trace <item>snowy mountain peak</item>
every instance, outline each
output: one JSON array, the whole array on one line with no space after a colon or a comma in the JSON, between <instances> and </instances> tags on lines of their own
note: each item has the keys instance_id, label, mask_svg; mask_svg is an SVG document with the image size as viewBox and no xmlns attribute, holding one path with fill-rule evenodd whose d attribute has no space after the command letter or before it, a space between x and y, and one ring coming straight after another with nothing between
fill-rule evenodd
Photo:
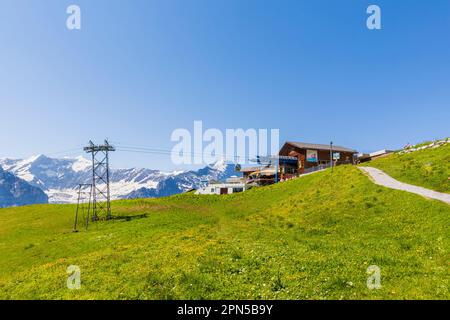
<instances>
[{"instance_id":1,"label":"snowy mountain peak","mask_svg":"<svg viewBox=\"0 0 450 320\"><path fill-rule=\"evenodd\" d=\"M209 167L215 170L221 171L225 171L226 170L228 166L227 161L223 158L221 159L220 159L214 163L209 165Z\"/></svg>"},{"instance_id":2,"label":"snowy mountain peak","mask_svg":"<svg viewBox=\"0 0 450 320\"><path fill-rule=\"evenodd\" d=\"M23 160L23 163L31 163L37 161L37 160L46 158L47 157L42 154L36 154L38 155L34 155L28 158Z\"/></svg>"},{"instance_id":3,"label":"snowy mountain peak","mask_svg":"<svg viewBox=\"0 0 450 320\"><path fill-rule=\"evenodd\" d=\"M71 168L76 172L85 171L91 168L92 168L92 162L82 156L79 156L75 158ZM64 158L67 159L69 158Z\"/></svg>"}]
</instances>

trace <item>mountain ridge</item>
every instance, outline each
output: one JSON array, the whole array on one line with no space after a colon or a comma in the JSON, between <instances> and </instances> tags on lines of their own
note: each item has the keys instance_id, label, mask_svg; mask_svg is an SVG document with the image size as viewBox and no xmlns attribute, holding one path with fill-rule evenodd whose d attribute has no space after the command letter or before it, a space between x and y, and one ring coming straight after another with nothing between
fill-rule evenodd
<instances>
[{"instance_id":1,"label":"mountain ridge","mask_svg":"<svg viewBox=\"0 0 450 320\"><path fill-rule=\"evenodd\" d=\"M4 170L0 165L0 208L5 207L18 206L34 204L44 204L48 203L48 196L38 187L33 186L24 180L19 178L13 174Z\"/></svg>"},{"instance_id":2,"label":"mountain ridge","mask_svg":"<svg viewBox=\"0 0 450 320\"><path fill-rule=\"evenodd\" d=\"M161 197L181 193L191 189L200 187L208 180L223 180L234 174L234 165L221 160L211 165L195 170L166 172L154 169L142 168L130 168L110 169L111 200L141 197ZM48 195L50 203L75 203L77 199L77 185L82 184L90 184L92 177L92 165L90 161L82 156L71 158L52 158L42 154L23 159L4 158L0 159L0 165L7 171L22 179L31 185L40 188Z\"/></svg>"}]
</instances>

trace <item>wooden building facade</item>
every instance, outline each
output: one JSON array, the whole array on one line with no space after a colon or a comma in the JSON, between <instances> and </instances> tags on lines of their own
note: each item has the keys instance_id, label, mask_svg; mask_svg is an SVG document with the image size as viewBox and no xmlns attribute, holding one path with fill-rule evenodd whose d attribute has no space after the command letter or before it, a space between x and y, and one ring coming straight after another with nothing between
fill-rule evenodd
<instances>
[{"instance_id":1,"label":"wooden building facade","mask_svg":"<svg viewBox=\"0 0 450 320\"><path fill-rule=\"evenodd\" d=\"M271 184L279 181L283 181L291 179L303 174L330 167L333 159L333 166L344 164L356 164L356 159L357 151L352 149L340 146L333 146L321 144L316 144L297 142L286 142L280 150L278 155L273 157L260 157L273 159L269 163L262 161L261 166L241 168L238 171L242 174L246 184L252 186L259 186Z\"/></svg>"},{"instance_id":2,"label":"wooden building facade","mask_svg":"<svg viewBox=\"0 0 450 320\"><path fill-rule=\"evenodd\" d=\"M314 169L323 167L327 167L331 165L331 161L333 161L333 165L350 164L354 164L356 159L357 151L352 149L340 146L333 146L322 144L317 144L297 142L286 142L280 150L279 152L279 156L284 156L297 157L298 159L297 170L299 174L305 173Z\"/></svg>"}]
</instances>

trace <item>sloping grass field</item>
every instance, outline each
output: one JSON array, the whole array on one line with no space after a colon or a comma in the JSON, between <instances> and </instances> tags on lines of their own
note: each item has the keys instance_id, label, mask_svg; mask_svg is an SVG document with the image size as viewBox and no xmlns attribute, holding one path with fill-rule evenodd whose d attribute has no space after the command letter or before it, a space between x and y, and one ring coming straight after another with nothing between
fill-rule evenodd
<instances>
[{"instance_id":1,"label":"sloping grass field","mask_svg":"<svg viewBox=\"0 0 450 320\"><path fill-rule=\"evenodd\" d=\"M450 193L450 144L448 143L445 145L437 148L420 150L405 154L394 153L394 154L365 163L362 165L372 166L382 170L394 178L404 182L420 186L441 192Z\"/></svg>"},{"instance_id":2,"label":"sloping grass field","mask_svg":"<svg viewBox=\"0 0 450 320\"><path fill-rule=\"evenodd\" d=\"M342 166L272 186L226 196L197 196L189 194L157 199L117 201L112 204L114 215L130 218L92 224L88 231L72 232L75 205L42 205L0 209L0 299L437 299L449 299L450 205L404 192L388 189L375 185L355 167ZM68 265L78 265L81 270L81 290L69 290L66 286ZM370 264L381 268L381 289L369 290L366 284Z\"/></svg>"}]
</instances>

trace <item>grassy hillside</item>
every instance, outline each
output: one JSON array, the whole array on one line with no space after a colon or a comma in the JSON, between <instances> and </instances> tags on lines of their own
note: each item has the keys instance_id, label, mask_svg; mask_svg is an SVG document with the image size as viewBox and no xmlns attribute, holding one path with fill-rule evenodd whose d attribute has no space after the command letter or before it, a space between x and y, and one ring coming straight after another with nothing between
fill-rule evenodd
<instances>
[{"instance_id":1,"label":"grassy hillside","mask_svg":"<svg viewBox=\"0 0 450 320\"><path fill-rule=\"evenodd\" d=\"M437 191L450 193L450 180L447 179L450 177L450 143L434 149L425 149L406 154L400 154L396 153L364 164L378 168L384 171L393 177L403 182L425 187Z\"/></svg>"},{"instance_id":2,"label":"grassy hillside","mask_svg":"<svg viewBox=\"0 0 450 320\"><path fill-rule=\"evenodd\" d=\"M318 173L273 186L251 190L245 193L225 196L206 196L184 195L158 199L119 201L113 203L114 213L128 219L97 223L86 232L72 233L71 229L75 207L70 205L40 205L0 210L0 298L63 299L225 299L360 299L449 298L450 205L404 192L386 189L375 185L356 168L346 166ZM67 290L66 285L66 268L72 264L81 267L81 290ZM366 271L369 264L381 267L381 290L369 290L366 285L367 277ZM147 217L130 218L143 214Z\"/></svg>"}]
</instances>

